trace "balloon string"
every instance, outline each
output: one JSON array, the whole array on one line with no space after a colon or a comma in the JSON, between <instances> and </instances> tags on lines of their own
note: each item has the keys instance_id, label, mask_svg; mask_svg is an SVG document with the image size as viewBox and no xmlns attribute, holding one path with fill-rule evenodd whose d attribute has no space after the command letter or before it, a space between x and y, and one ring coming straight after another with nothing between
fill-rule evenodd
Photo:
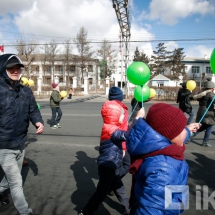
<instances>
[{"instance_id":1,"label":"balloon string","mask_svg":"<svg viewBox=\"0 0 215 215\"><path fill-rule=\"evenodd\" d=\"M137 106L138 102L137 102L133 110L132 111L131 115L129 117L128 121L130 121L130 119L134 112Z\"/></svg>"},{"instance_id":2,"label":"balloon string","mask_svg":"<svg viewBox=\"0 0 215 215\"><path fill-rule=\"evenodd\" d=\"M142 96L142 109L143 107L143 91L142 90L143 86L141 86Z\"/></svg>"},{"instance_id":3,"label":"balloon string","mask_svg":"<svg viewBox=\"0 0 215 215\"><path fill-rule=\"evenodd\" d=\"M201 118L198 123L200 124L204 117L208 111L210 107L215 99L215 96L214 96L208 107L205 112Z\"/></svg>"}]
</instances>

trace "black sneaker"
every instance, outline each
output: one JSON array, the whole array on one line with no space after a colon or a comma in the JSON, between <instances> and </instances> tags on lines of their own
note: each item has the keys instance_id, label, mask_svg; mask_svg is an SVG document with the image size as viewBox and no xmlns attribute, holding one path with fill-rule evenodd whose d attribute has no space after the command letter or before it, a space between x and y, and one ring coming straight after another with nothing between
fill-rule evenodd
<instances>
[{"instance_id":1,"label":"black sneaker","mask_svg":"<svg viewBox=\"0 0 215 215\"><path fill-rule=\"evenodd\" d=\"M8 205L10 203L9 198L10 197L6 194L5 190L4 192L0 193L0 203L4 206Z\"/></svg>"}]
</instances>

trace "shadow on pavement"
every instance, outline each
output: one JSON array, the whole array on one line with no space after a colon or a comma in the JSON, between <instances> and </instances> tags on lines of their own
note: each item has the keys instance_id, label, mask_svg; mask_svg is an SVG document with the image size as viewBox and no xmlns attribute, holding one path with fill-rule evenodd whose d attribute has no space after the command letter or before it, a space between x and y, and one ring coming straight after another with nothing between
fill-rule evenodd
<instances>
[{"instance_id":1,"label":"shadow on pavement","mask_svg":"<svg viewBox=\"0 0 215 215\"><path fill-rule=\"evenodd\" d=\"M38 175L38 169L37 165L34 161L30 159L25 157L25 159L28 163L28 165L23 166L22 169L21 173L23 181L23 186L25 182L26 181L29 170L31 169L34 174L34 176Z\"/></svg>"},{"instance_id":2,"label":"shadow on pavement","mask_svg":"<svg viewBox=\"0 0 215 215\"><path fill-rule=\"evenodd\" d=\"M95 191L96 189L97 182L94 183L94 180L98 180L98 173L96 159L94 158L89 157L86 153L82 151L78 151L76 156L78 160L74 162L74 164L70 166L70 168L73 172L76 183L77 189L76 191L72 193L71 198L72 203L77 206L73 209L78 212L83 208ZM117 211L119 212L117 213L122 213L122 209L119 203L115 199L113 200L109 197L107 196L104 202ZM102 203L99 208L94 214L103 215L111 215L111 213L104 207L103 203Z\"/></svg>"}]
</instances>

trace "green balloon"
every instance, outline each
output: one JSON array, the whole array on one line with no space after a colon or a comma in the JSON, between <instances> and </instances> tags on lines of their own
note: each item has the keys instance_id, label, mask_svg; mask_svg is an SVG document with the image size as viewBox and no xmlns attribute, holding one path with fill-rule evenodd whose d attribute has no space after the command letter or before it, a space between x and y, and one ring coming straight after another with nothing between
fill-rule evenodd
<instances>
[{"instance_id":1,"label":"green balloon","mask_svg":"<svg viewBox=\"0 0 215 215\"><path fill-rule=\"evenodd\" d=\"M148 100L150 96L150 88L146 85L142 86L144 87L138 86L136 87L134 91L134 96L137 101L140 102Z\"/></svg>"},{"instance_id":2,"label":"green balloon","mask_svg":"<svg viewBox=\"0 0 215 215\"><path fill-rule=\"evenodd\" d=\"M210 66L213 73L215 74L215 49L214 49L211 55L210 60Z\"/></svg>"},{"instance_id":3,"label":"green balloon","mask_svg":"<svg viewBox=\"0 0 215 215\"><path fill-rule=\"evenodd\" d=\"M145 63L141 62L132 62L127 69L126 74L129 81L135 85L143 85L149 80L150 76L150 70L148 66Z\"/></svg>"},{"instance_id":4,"label":"green balloon","mask_svg":"<svg viewBox=\"0 0 215 215\"><path fill-rule=\"evenodd\" d=\"M37 103L37 106L40 111L41 107L39 103Z\"/></svg>"}]
</instances>

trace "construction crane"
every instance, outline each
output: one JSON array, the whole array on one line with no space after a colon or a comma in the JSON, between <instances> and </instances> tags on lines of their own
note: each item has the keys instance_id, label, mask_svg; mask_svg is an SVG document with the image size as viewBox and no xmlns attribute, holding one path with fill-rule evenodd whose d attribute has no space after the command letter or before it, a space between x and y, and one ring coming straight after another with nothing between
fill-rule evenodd
<instances>
[{"instance_id":1,"label":"construction crane","mask_svg":"<svg viewBox=\"0 0 215 215\"><path fill-rule=\"evenodd\" d=\"M115 9L116 14L120 28L123 42L124 42L125 48L124 55L125 73L125 93L124 91L126 98L129 94L129 88L127 83L126 72L129 60L129 46L131 33L130 32L130 15L128 7L129 1L130 0L112 0L113 4L113 8Z\"/></svg>"}]
</instances>

